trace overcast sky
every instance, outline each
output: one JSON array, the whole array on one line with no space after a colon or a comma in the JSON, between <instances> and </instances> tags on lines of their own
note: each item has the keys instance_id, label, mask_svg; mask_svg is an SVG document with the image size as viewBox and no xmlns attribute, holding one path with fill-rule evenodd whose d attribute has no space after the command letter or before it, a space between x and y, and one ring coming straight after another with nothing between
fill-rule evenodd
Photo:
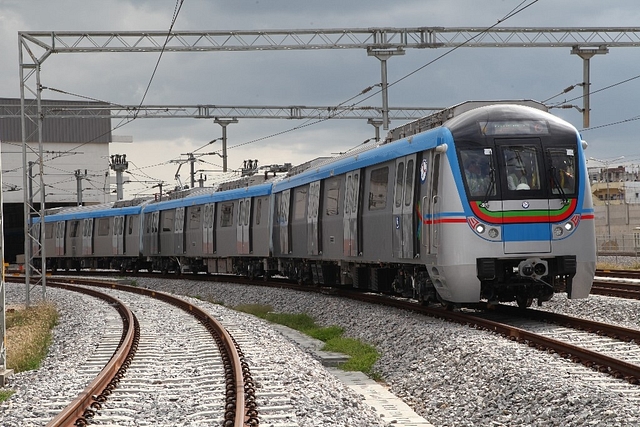
<instances>
[{"instance_id":1,"label":"overcast sky","mask_svg":"<svg viewBox=\"0 0 640 427\"><path fill-rule=\"evenodd\" d=\"M380 62L361 49L282 52L164 53L146 98L145 104L290 105L320 106L339 105L367 87L380 82ZM298 0L184 0L173 30L230 30L407 27L435 26L487 28L521 5L521 0L423 0L409 1L349 0L314 1ZM582 82L582 60L565 48L461 48L389 88L390 107L428 107L449 106L468 100L507 99L545 100L561 92L565 87ZM176 0L56 0L0 0L0 97L20 97L17 31L168 31L176 5ZM297 163L347 150L374 136L374 128L363 120L332 120L250 144L244 143L293 128L303 121L240 119L240 123L228 126L229 169L240 168L244 159L258 159L260 164ZM41 75L44 86L112 103L139 105L158 58L158 53L55 54L44 62ZM127 154L132 180L163 180L168 187L174 186L177 163L169 163L221 136L221 128L211 120L188 119L139 119L113 133L133 137L133 144L111 144L111 154ZM551 111L576 125L589 145L587 155L606 160L622 155L628 163L640 164L640 149L637 140L640 119L612 126L600 126L640 116L638 101L640 77L591 96L591 129L582 129L582 116L576 109ZM640 3L636 0L541 0L499 25L505 27L640 27ZM640 48L612 48L608 55L598 55L591 60L592 92L640 75ZM394 82L446 52L442 49L408 49L405 55L388 61L388 82ZM218 156L205 156L195 169L220 170L222 162ZM131 183L125 188L128 195L146 191L153 184ZM580 87L553 102L581 96ZM65 99L57 92L43 91L44 99ZM381 106L380 95L365 101L363 105ZM189 167L185 164L180 173L183 182L187 184ZM202 151L219 150L219 142ZM570 102L582 106L581 99ZM402 124L392 121L391 128ZM210 180L216 174L207 171Z\"/></svg>"}]
</instances>

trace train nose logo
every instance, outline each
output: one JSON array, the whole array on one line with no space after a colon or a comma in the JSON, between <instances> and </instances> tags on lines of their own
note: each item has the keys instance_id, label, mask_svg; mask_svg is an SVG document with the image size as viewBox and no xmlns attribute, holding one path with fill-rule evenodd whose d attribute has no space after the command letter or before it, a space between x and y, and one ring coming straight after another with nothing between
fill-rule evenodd
<instances>
[{"instance_id":1,"label":"train nose logo","mask_svg":"<svg viewBox=\"0 0 640 427\"><path fill-rule=\"evenodd\" d=\"M524 209L528 209L530 205L529 202L525 201L523 203L522 201L522 206Z\"/></svg>"}]
</instances>

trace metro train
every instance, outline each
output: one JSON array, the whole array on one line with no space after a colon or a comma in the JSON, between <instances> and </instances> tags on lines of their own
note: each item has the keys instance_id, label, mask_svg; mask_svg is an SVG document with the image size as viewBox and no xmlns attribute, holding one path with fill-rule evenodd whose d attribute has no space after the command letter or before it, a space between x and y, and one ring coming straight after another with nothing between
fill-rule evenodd
<instances>
[{"instance_id":1,"label":"metro train","mask_svg":"<svg viewBox=\"0 0 640 427\"><path fill-rule=\"evenodd\" d=\"M253 185L243 182L218 188L192 189L190 194L168 200L130 200L101 205L57 209L45 215L42 234L39 221L33 221L34 233L44 239L32 249L37 262L42 245L48 269L116 268L124 271L155 270L167 273L226 273L268 278L276 274L303 283L328 286L344 286L452 305L514 301L523 307L549 300L555 293L566 292L568 298L587 298L595 273L596 258L594 212L584 153L586 145L574 126L548 113L544 105L530 100L517 101L465 102L392 130L383 142L363 145L341 156L316 161L278 176L265 175Z\"/></svg>"}]
</instances>

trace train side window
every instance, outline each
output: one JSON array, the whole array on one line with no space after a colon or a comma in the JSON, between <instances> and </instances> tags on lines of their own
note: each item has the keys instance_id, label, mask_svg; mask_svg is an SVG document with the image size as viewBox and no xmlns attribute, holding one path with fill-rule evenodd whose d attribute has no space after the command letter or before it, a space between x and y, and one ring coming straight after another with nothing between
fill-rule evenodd
<instances>
[{"instance_id":1,"label":"train side window","mask_svg":"<svg viewBox=\"0 0 640 427\"><path fill-rule=\"evenodd\" d=\"M402 190L402 186L404 182L404 162L400 162L397 167L397 172L395 188L395 206L400 207L402 203L403 194Z\"/></svg>"},{"instance_id":2,"label":"train side window","mask_svg":"<svg viewBox=\"0 0 640 427\"><path fill-rule=\"evenodd\" d=\"M298 220L305 218L305 214L307 202L307 189L305 188L296 189L295 196L294 219Z\"/></svg>"},{"instance_id":3,"label":"train side window","mask_svg":"<svg viewBox=\"0 0 640 427\"><path fill-rule=\"evenodd\" d=\"M415 160L411 159L407 161L406 179L405 184L405 194L406 192L405 201L405 206L410 206L412 202L413 189L414 175L414 161Z\"/></svg>"},{"instance_id":4,"label":"train side window","mask_svg":"<svg viewBox=\"0 0 640 427\"><path fill-rule=\"evenodd\" d=\"M109 235L110 228L109 227L109 218L99 218L98 221L98 235L101 236L105 236Z\"/></svg>"},{"instance_id":5,"label":"train side window","mask_svg":"<svg viewBox=\"0 0 640 427\"><path fill-rule=\"evenodd\" d=\"M53 238L53 234L54 224L52 223L46 223L45 228L45 239L49 239Z\"/></svg>"},{"instance_id":6,"label":"train side window","mask_svg":"<svg viewBox=\"0 0 640 427\"><path fill-rule=\"evenodd\" d=\"M163 211L161 215L162 217L162 232L169 232L173 231L174 220L173 211Z\"/></svg>"},{"instance_id":7,"label":"train side window","mask_svg":"<svg viewBox=\"0 0 640 427\"><path fill-rule=\"evenodd\" d=\"M69 237L77 237L78 235L78 231L79 221L77 220L75 220L70 223Z\"/></svg>"},{"instance_id":8,"label":"train side window","mask_svg":"<svg viewBox=\"0 0 640 427\"><path fill-rule=\"evenodd\" d=\"M338 215L338 206L340 194L339 189L339 180L335 180L331 181L327 184L325 207L326 205L326 215L331 216Z\"/></svg>"},{"instance_id":9,"label":"train side window","mask_svg":"<svg viewBox=\"0 0 640 427\"><path fill-rule=\"evenodd\" d=\"M386 208L387 199L388 183L389 167L384 167L378 169L372 170L370 178L369 206L369 210L377 210Z\"/></svg>"},{"instance_id":10,"label":"train side window","mask_svg":"<svg viewBox=\"0 0 640 427\"><path fill-rule=\"evenodd\" d=\"M229 227L233 225L233 214L234 204L232 203L223 203L221 207L221 227Z\"/></svg>"},{"instance_id":11,"label":"train side window","mask_svg":"<svg viewBox=\"0 0 640 427\"><path fill-rule=\"evenodd\" d=\"M134 216L130 216L126 217L128 222L128 233L129 235L133 234L134 225L134 221L136 221L138 217L138 215L132 215Z\"/></svg>"},{"instance_id":12,"label":"train side window","mask_svg":"<svg viewBox=\"0 0 640 427\"><path fill-rule=\"evenodd\" d=\"M189 209L189 229L198 229L200 228L201 216L202 212L201 211L202 208L200 206L196 206Z\"/></svg>"}]
</instances>

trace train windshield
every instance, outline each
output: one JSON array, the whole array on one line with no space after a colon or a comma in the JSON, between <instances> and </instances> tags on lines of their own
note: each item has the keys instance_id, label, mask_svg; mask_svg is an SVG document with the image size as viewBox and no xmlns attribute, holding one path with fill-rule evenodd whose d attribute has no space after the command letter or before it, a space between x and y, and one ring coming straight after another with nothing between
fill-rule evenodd
<instances>
[{"instance_id":1,"label":"train windshield","mask_svg":"<svg viewBox=\"0 0 640 427\"><path fill-rule=\"evenodd\" d=\"M487 201L494 198L499 194L501 198L511 199L528 198L560 198L565 199L569 196L575 196L578 190L576 186L576 147L571 145L547 147L539 140L517 139L505 140L497 142L495 148L485 147L460 147L459 158L462 169L462 176L469 199Z\"/></svg>"},{"instance_id":2,"label":"train windshield","mask_svg":"<svg viewBox=\"0 0 640 427\"><path fill-rule=\"evenodd\" d=\"M469 149L461 150L460 154L464 171L464 178L468 193L471 197L475 198L479 197L484 198L495 195L496 191L495 180L495 171L493 163L492 150L489 148Z\"/></svg>"},{"instance_id":3,"label":"train windshield","mask_svg":"<svg viewBox=\"0 0 640 427\"><path fill-rule=\"evenodd\" d=\"M540 157L538 149L535 145L508 145L503 147L502 151L504 159L504 163L505 167L503 176L506 177L506 181L507 189L512 191L531 190L539 190L541 184L538 161Z\"/></svg>"},{"instance_id":4,"label":"train windshield","mask_svg":"<svg viewBox=\"0 0 640 427\"><path fill-rule=\"evenodd\" d=\"M576 185L575 174L576 170L575 163L575 152L573 148L565 148L556 147L547 149L547 156L550 167L549 171L551 188L552 194L567 195L575 194L576 190Z\"/></svg>"}]
</instances>

